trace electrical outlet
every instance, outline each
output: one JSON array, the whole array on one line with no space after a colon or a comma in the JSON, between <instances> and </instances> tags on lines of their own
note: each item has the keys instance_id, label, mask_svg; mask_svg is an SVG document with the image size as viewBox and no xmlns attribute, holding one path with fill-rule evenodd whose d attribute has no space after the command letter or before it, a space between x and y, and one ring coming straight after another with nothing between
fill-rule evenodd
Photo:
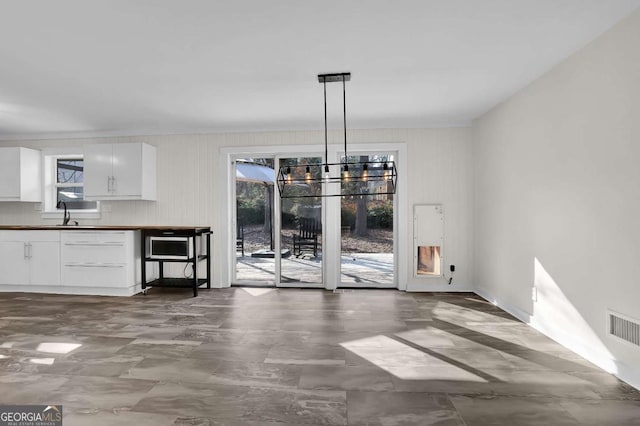
<instances>
[{"instance_id":1,"label":"electrical outlet","mask_svg":"<svg viewBox=\"0 0 640 426\"><path fill-rule=\"evenodd\" d=\"M455 270L455 265L451 264L450 267L450 271L452 274Z\"/></svg>"}]
</instances>

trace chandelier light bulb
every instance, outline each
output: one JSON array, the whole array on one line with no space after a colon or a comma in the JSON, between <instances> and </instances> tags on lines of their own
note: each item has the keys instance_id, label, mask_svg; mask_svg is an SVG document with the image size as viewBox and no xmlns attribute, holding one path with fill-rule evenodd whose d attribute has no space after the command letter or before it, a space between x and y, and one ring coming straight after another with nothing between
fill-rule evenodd
<instances>
[{"instance_id":1,"label":"chandelier light bulb","mask_svg":"<svg viewBox=\"0 0 640 426\"><path fill-rule=\"evenodd\" d=\"M289 167L287 167L286 172L286 180L288 184L291 184L293 181L291 170L291 168Z\"/></svg>"},{"instance_id":2,"label":"chandelier light bulb","mask_svg":"<svg viewBox=\"0 0 640 426\"><path fill-rule=\"evenodd\" d=\"M349 155L347 141L346 82L351 80L351 72L339 72L341 73L318 74L318 81L323 87L324 113L324 156L321 163L309 163L303 160L304 163L281 164L277 176L278 189L281 198L345 197L345 199L354 199L368 196L373 190L377 195L396 194L396 182L398 175L395 163L390 157L377 155L373 157L363 155ZM344 149L334 163L329 163L327 112L327 83L342 83L342 109L344 145ZM311 188L299 188L295 191L285 191L286 185L302 183L309 187L314 183L326 184ZM332 187L333 183L342 184L339 192ZM370 186L369 182L378 183L384 181L383 185ZM311 166L318 169L311 172ZM369 164L373 164L370 171Z\"/></svg>"}]
</instances>

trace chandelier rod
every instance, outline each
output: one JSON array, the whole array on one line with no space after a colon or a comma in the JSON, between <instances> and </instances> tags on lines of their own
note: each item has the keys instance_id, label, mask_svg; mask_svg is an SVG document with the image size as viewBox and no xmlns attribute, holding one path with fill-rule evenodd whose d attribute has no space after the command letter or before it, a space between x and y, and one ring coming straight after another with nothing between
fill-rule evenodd
<instances>
[{"instance_id":1,"label":"chandelier rod","mask_svg":"<svg viewBox=\"0 0 640 426\"><path fill-rule=\"evenodd\" d=\"M344 73L342 77L343 87L343 112L344 134L344 148L345 162L345 166L348 162L347 151L347 138L346 115L346 92L345 77ZM349 168L345 168L346 171Z\"/></svg>"},{"instance_id":2,"label":"chandelier rod","mask_svg":"<svg viewBox=\"0 0 640 426\"><path fill-rule=\"evenodd\" d=\"M325 173L329 173L328 164L328 150L327 129L327 110L326 89L326 80L327 79L323 80L324 94L324 119L325 141Z\"/></svg>"}]
</instances>

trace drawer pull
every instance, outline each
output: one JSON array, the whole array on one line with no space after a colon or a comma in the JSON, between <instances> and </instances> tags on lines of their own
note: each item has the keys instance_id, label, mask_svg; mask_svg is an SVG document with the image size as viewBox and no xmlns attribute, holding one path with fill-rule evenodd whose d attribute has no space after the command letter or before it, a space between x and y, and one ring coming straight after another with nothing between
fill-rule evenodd
<instances>
[{"instance_id":1,"label":"drawer pull","mask_svg":"<svg viewBox=\"0 0 640 426\"><path fill-rule=\"evenodd\" d=\"M124 246L124 242L65 242L64 244L67 246Z\"/></svg>"},{"instance_id":2,"label":"drawer pull","mask_svg":"<svg viewBox=\"0 0 640 426\"><path fill-rule=\"evenodd\" d=\"M124 266L125 265L117 264L65 264L65 267L71 267L92 268L123 268Z\"/></svg>"}]
</instances>

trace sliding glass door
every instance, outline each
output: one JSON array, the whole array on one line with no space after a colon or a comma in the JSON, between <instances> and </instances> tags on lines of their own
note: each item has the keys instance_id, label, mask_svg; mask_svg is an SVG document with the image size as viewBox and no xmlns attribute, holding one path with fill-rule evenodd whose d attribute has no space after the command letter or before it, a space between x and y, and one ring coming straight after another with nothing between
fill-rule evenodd
<instances>
[{"instance_id":1,"label":"sliding glass door","mask_svg":"<svg viewBox=\"0 0 640 426\"><path fill-rule=\"evenodd\" d=\"M233 284L258 286L324 287L322 254L323 244L322 184L301 184L291 188L292 198L279 198L277 187L275 183L278 167L291 165L321 164L322 158L318 156L281 157L253 156L246 155L234 158L233 167L233 178L235 193L234 225L233 234L236 254L233 274L231 280Z\"/></svg>"},{"instance_id":2,"label":"sliding glass door","mask_svg":"<svg viewBox=\"0 0 640 426\"><path fill-rule=\"evenodd\" d=\"M284 286L307 287L324 287L323 278L323 264L322 260L323 246L322 242L323 232L322 195L323 188L321 183L306 182L287 189L291 198L281 198L280 203L280 245L281 249L280 274L280 285ZM279 159L279 167L312 165L322 163L322 157L291 157ZM291 173L305 173L305 167L293 167ZM317 168L310 168L308 173L314 173ZM303 180L306 176L295 176Z\"/></svg>"},{"instance_id":3,"label":"sliding glass door","mask_svg":"<svg viewBox=\"0 0 640 426\"><path fill-rule=\"evenodd\" d=\"M395 220L394 216L395 204L393 194L382 194L388 192L389 181L373 182L363 179L346 184L353 187L357 186L358 193L366 193L370 195L362 195L341 197L340 216L340 237L341 255L340 266L341 272L340 287L365 287L388 288L397 287L395 276L394 225ZM376 167L383 168L385 162L394 160L393 154L381 155L367 155L349 156L349 162L369 162L370 171Z\"/></svg>"},{"instance_id":4,"label":"sliding glass door","mask_svg":"<svg viewBox=\"0 0 640 426\"><path fill-rule=\"evenodd\" d=\"M351 181L347 183L306 182L303 176L296 176L296 183L288 188L290 198L280 198L276 181L277 172L280 167L324 164L324 156L304 152L293 155L236 154L232 157L233 211L231 231L235 252L230 282L237 285L328 288L353 287L398 288L397 256L396 252L398 219L395 195L382 194L384 182ZM381 168L385 161L396 160L393 153L373 153L364 151L350 157L349 161L378 162ZM322 197L327 194L340 194L341 185L358 185L358 191L369 195ZM335 149L330 155L334 162L344 161ZM306 167L291 167L292 173L305 173ZM341 172L336 167L330 171L334 176ZM311 173L318 172L322 169L310 167Z\"/></svg>"},{"instance_id":5,"label":"sliding glass door","mask_svg":"<svg viewBox=\"0 0 640 426\"><path fill-rule=\"evenodd\" d=\"M277 192L275 188L275 159L262 157L243 157L235 160L234 167L235 193L236 197L235 210L235 282L257 285L274 286L276 279L276 274L274 243L274 226L275 196Z\"/></svg>"}]
</instances>

